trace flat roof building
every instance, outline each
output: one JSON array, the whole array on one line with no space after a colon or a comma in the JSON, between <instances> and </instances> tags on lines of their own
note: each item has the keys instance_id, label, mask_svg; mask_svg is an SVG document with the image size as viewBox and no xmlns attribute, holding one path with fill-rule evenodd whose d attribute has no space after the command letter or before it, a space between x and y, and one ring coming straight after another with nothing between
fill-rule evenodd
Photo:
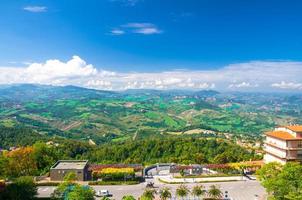
<instances>
[{"instance_id":1,"label":"flat roof building","mask_svg":"<svg viewBox=\"0 0 302 200\"><path fill-rule=\"evenodd\" d=\"M90 175L88 169L88 160L58 160L50 169L50 177L51 181L63 181L65 176L69 173L71 172L76 174L78 182L79 181L85 181L90 179Z\"/></svg>"}]
</instances>

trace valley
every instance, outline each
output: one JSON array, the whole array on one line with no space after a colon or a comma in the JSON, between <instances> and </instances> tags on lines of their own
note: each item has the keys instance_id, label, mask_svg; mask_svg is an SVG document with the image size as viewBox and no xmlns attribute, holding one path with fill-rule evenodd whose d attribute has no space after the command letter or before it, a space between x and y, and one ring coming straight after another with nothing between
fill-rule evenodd
<instances>
[{"instance_id":1,"label":"valley","mask_svg":"<svg viewBox=\"0 0 302 200\"><path fill-rule=\"evenodd\" d=\"M152 90L129 90L117 92L93 90L71 86L60 87L27 84L21 85L1 86L0 91L0 126L13 128L19 126L29 128L44 137L59 137L87 141L91 140L97 144L155 137L198 137L205 138L209 137L224 138L234 140L238 139L254 143L261 140L263 132L269 130L279 125L301 123L302 95L289 94L221 93L214 91L192 91L170 90L166 91Z\"/></svg>"}]
</instances>

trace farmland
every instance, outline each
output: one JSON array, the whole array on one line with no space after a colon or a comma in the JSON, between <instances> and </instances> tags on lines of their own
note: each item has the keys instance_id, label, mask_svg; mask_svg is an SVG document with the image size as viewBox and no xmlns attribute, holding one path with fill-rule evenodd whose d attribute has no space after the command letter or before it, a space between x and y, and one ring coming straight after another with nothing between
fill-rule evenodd
<instances>
[{"instance_id":1,"label":"farmland","mask_svg":"<svg viewBox=\"0 0 302 200\"><path fill-rule=\"evenodd\" d=\"M60 87L37 85L13 85L0 87L0 126L7 127L23 126L33 130L41 135L61 137L87 141L90 139L98 144L114 141L120 141L150 137L167 137L195 135L202 137L208 136L198 131L193 132L200 129L212 131L216 133L227 133L236 137L253 138L261 138L263 131L269 130L280 124L301 123L302 95L272 94L236 93L219 93L215 91L168 91L146 90L133 90L118 92L91 90L72 86Z\"/></svg>"}]
</instances>

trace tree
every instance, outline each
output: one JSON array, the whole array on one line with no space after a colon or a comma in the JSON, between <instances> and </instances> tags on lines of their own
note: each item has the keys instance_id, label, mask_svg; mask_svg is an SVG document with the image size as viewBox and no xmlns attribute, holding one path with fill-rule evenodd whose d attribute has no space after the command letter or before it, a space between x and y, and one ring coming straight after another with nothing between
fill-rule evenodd
<instances>
[{"instance_id":1,"label":"tree","mask_svg":"<svg viewBox=\"0 0 302 200\"><path fill-rule=\"evenodd\" d=\"M155 198L156 190L152 189L146 189L143 194L141 198L141 200L153 200Z\"/></svg>"},{"instance_id":2,"label":"tree","mask_svg":"<svg viewBox=\"0 0 302 200\"><path fill-rule=\"evenodd\" d=\"M6 166L8 162L8 160L5 156L4 157L2 153L0 153L0 169L3 169L1 170L0 171L0 178L4 178L6 175Z\"/></svg>"},{"instance_id":3,"label":"tree","mask_svg":"<svg viewBox=\"0 0 302 200\"><path fill-rule=\"evenodd\" d=\"M36 162L33 156L33 148L31 147L23 147L7 153L6 155L7 159L8 162L6 163L5 170L6 176L13 177L27 176L36 175L37 171L37 167Z\"/></svg>"},{"instance_id":4,"label":"tree","mask_svg":"<svg viewBox=\"0 0 302 200\"><path fill-rule=\"evenodd\" d=\"M301 190L299 191L293 192L289 192L289 194L285 196L285 199L288 200L301 200L302 198L302 191Z\"/></svg>"},{"instance_id":5,"label":"tree","mask_svg":"<svg viewBox=\"0 0 302 200\"><path fill-rule=\"evenodd\" d=\"M205 162L205 159L203 153L196 153L195 156L195 162L200 164Z\"/></svg>"},{"instance_id":6,"label":"tree","mask_svg":"<svg viewBox=\"0 0 302 200\"><path fill-rule=\"evenodd\" d=\"M205 195L206 191L205 191L203 186L199 185L195 185L197 186L194 186L192 192L193 196L198 198L198 200L201 196Z\"/></svg>"},{"instance_id":7,"label":"tree","mask_svg":"<svg viewBox=\"0 0 302 200\"><path fill-rule=\"evenodd\" d=\"M135 198L133 196L129 195L125 196L123 196L122 200L135 200Z\"/></svg>"},{"instance_id":8,"label":"tree","mask_svg":"<svg viewBox=\"0 0 302 200\"><path fill-rule=\"evenodd\" d=\"M105 197L105 196L100 199L102 200L110 200L110 198L109 197Z\"/></svg>"},{"instance_id":9,"label":"tree","mask_svg":"<svg viewBox=\"0 0 302 200\"><path fill-rule=\"evenodd\" d=\"M185 173L183 169L181 169L179 173L180 173L181 177L184 177Z\"/></svg>"},{"instance_id":10,"label":"tree","mask_svg":"<svg viewBox=\"0 0 302 200\"><path fill-rule=\"evenodd\" d=\"M92 200L94 199L94 195L95 193L93 189L88 186L83 186L73 182L67 182L65 181L59 185L52 195L53 198L56 199L65 199L67 198L69 200Z\"/></svg>"},{"instance_id":11,"label":"tree","mask_svg":"<svg viewBox=\"0 0 302 200\"><path fill-rule=\"evenodd\" d=\"M264 186L271 197L277 200L289 199L290 200L298 199L302 199L302 183L301 179L302 175L302 167L299 163L291 162L287 163L283 166L278 163L271 162L265 165L260 169L257 172L262 185Z\"/></svg>"},{"instance_id":12,"label":"tree","mask_svg":"<svg viewBox=\"0 0 302 200\"><path fill-rule=\"evenodd\" d=\"M226 153L221 153L223 154L219 154L214 157L214 163L225 164L223 163L228 163L229 161L228 156L227 158Z\"/></svg>"},{"instance_id":13,"label":"tree","mask_svg":"<svg viewBox=\"0 0 302 200\"><path fill-rule=\"evenodd\" d=\"M160 199L162 200L166 200L171 198L172 196L172 195L169 188L165 187L161 189L160 192Z\"/></svg>"},{"instance_id":14,"label":"tree","mask_svg":"<svg viewBox=\"0 0 302 200\"><path fill-rule=\"evenodd\" d=\"M95 193L93 189L88 186L82 186L74 182L76 180L76 176L75 173L71 172L64 176L64 182L63 182L60 184L59 185L52 195L53 198L58 199L78 200L92 200L94 199L94 195Z\"/></svg>"},{"instance_id":15,"label":"tree","mask_svg":"<svg viewBox=\"0 0 302 200\"><path fill-rule=\"evenodd\" d=\"M71 172L67 173L64 177L64 181L69 182L73 182L77 180L77 176L74 172Z\"/></svg>"},{"instance_id":16,"label":"tree","mask_svg":"<svg viewBox=\"0 0 302 200\"><path fill-rule=\"evenodd\" d=\"M33 200L37 194L37 188L35 183L34 182L32 177L19 177L12 183L7 185L4 190L0 194L0 199L11 200Z\"/></svg>"},{"instance_id":17,"label":"tree","mask_svg":"<svg viewBox=\"0 0 302 200\"><path fill-rule=\"evenodd\" d=\"M52 194L52 198L55 199L64 199L64 196L68 193L74 188L76 184L71 182L65 182L67 181L60 183L57 188L56 188Z\"/></svg>"},{"instance_id":18,"label":"tree","mask_svg":"<svg viewBox=\"0 0 302 200\"><path fill-rule=\"evenodd\" d=\"M50 167L55 163L55 161L59 159L58 153L55 151L54 147L46 145L46 144L42 142L38 142L33 145L33 157L36 162L38 170L39 170L39 174L44 174L48 172Z\"/></svg>"},{"instance_id":19,"label":"tree","mask_svg":"<svg viewBox=\"0 0 302 200\"><path fill-rule=\"evenodd\" d=\"M223 194L219 187L214 185L211 185L209 191L208 189L208 194L211 198L216 199L220 199L223 195Z\"/></svg>"},{"instance_id":20,"label":"tree","mask_svg":"<svg viewBox=\"0 0 302 200\"><path fill-rule=\"evenodd\" d=\"M183 199L185 197L189 194L190 191L189 190L187 187L188 186L182 185L180 185L176 190L176 195Z\"/></svg>"},{"instance_id":21,"label":"tree","mask_svg":"<svg viewBox=\"0 0 302 200\"><path fill-rule=\"evenodd\" d=\"M88 186L83 186L76 184L71 192L68 193L67 198L69 200L94 200L94 195L95 193L93 189ZM110 198L106 199L107 200Z\"/></svg>"}]
</instances>

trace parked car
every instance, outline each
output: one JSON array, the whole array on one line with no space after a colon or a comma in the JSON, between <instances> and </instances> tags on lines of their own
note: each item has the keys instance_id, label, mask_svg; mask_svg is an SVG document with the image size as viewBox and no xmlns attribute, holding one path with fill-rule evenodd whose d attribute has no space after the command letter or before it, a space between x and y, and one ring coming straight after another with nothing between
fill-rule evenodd
<instances>
[{"instance_id":1,"label":"parked car","mask_svg":"<svg viewBox=\"0 0 302 200\"><path fill-rule=\"evenodd\" d=\"M111 194L110 193L108 190L100 190L96 192L96 196L99 197L110 197L113 195Z\"/></svg>"}]
</instances>

